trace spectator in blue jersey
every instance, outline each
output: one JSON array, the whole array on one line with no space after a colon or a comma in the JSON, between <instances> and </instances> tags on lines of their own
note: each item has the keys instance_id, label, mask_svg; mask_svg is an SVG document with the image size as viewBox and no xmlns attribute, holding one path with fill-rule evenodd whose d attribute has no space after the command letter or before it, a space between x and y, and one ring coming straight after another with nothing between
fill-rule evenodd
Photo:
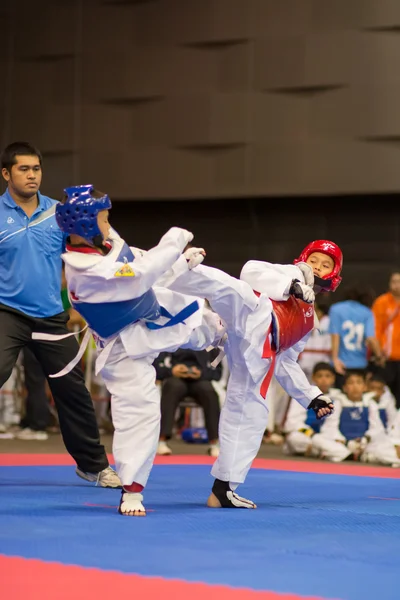
<instances>
[{"instance_id":1,"label":"spectator in blue jersey","mask_svg":"<svg viewBox=\"0 0 400 600\"><path fill-rule=\"evenodd\" d=\"M337 376L336 383L337 387L342 387L344 374L350 370L366 370L368 365L369 353L371 353L377 365L382 366L384 361L383 354L375 334L375 325L374 318L371 308L374 299L371 291L361 286L354 286L345 292L345 299L332 305L329 312L329 330L332 342L332 360Z\"/></svg>"},{"instance_id":2,"label":"spectator in blue jersey","mask_svg":"<svg viewBox=\"0 0 400 600\"><path fill-rule=\"evenodd\" d=\"M61 297L61 255L64 244L64 237L55 220L56 201L39 193L42 176L42 158L38 149L25 142L15 142L4 148L1 157L2 175L7 184L7 190L0 198L0 387L5 383L11 374L21 350L26 346L32 349L46 376L59 371L74 359L78 352L78 344L73 334L65 338L69 332L67 328L68 314L63 308ZM101 487L120 487L120 482L116 473L109 466L104 448L101 444L92 401L86 388L81 370L78 366L62 377L48 379L58 413L61 432L66 448L77 464L77 475L89 481L96 481ZM34 339L38 334L48 336L47 340Z\"/></svg>"}]
</instances>

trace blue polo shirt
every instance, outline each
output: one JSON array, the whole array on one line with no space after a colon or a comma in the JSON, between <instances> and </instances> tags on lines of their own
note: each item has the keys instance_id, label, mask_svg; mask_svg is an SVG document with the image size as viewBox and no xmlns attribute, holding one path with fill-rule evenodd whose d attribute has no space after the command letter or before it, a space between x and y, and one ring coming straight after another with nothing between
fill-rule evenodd
<instances>
[{"instance_id":1,"label":"blue polo shirt","mask_svg":"<svg viewBox=\"0 0 400 600\"><path fill-rule=\"evenodd\" d=\"M339 334L340 338L338 358L343 361L346 368L351 369L363 369L367 367L368 363L366 339L375 336L375 326L374 317L371 309L353 300L339 302L332 305L329 312L329 332L332 334Z\"/></svg>"},{"instance_id":2,"label":"blue polo shirt","mask_svg":"<svg viewBox=\"0 0 400 600\"><path fill-rule=\"evenodd\" d=\"M53 316L63 311L61 296L61 277L62 263L61 254L64 248L64 234L59 228L55 220L54 209L49 215L47 211L55 205L57 201L38 193L38 206L31 218L16 204L7 190L0 198L0 303L21 311L29 316L43 318Z\"/></svg>"}]
</instances>

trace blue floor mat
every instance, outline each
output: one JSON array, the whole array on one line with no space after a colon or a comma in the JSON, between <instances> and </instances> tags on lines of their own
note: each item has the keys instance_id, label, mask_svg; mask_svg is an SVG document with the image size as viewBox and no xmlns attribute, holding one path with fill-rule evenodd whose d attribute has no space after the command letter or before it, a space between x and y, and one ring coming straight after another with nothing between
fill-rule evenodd
<instances>
[{"instance_id":1,"label":"blue floor mat","mask_svg":"<svg viewBox=\"0 0 400 600\"><path fill-rule=\"evenodd\" d=\"M212 480L207 466L155 466L145 496L146 507L150 512L146 518L121 517L116 512L120 491L97 488L77 478L72 467L0 467L0 553L140 574L243 587L349 600L398 600L400 596L400 480L394 479L252 470L245 485L239 489L241 494L257 502L258 510L211 510L204 507Z\"/></svg>"}]
</instances>

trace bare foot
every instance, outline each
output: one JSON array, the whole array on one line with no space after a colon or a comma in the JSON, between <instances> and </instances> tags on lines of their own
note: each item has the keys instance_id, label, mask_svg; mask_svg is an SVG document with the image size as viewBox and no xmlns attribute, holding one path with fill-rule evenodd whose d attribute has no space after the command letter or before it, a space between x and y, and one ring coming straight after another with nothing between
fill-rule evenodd
<instances>
[{"instance_id":1,"label":"bare foot","mask_svg":"<svg viewBox=\"0 0 400 600\"><path fill-rule=\"evenodd\" d=\"M218 499L214 494L215 493L211 493L207 501L207 506L211 508L222 508L222 506Z\"/></svg>"}]
</instances>

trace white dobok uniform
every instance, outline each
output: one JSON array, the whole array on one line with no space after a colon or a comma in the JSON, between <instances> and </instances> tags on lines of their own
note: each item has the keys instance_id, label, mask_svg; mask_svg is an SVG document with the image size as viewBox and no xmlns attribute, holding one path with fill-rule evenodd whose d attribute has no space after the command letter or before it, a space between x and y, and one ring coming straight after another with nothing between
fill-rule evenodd
<instances>
[{"instance_id":1,"label":"white dobok uniform","mask_svg":"<svg viewBox=\"0 0 400 600\"><path fill-rule=\"evenodd\" d=\"M396 412L396 416L393 422L388 435L392 443L396 446L400 446L400 410L399 408Z\"/></svg>"},{"instance_id":2,"label":"white dobok uniform","mask_svg":"<svg viewBox=\"0 0 400 600\"><path fill-rule=\"evenodd\" d=\"M212 469L212 475L221 480L231 482L231 486L243 482L259 449L266 426L268 414L266 375L272 376L271 366L274 362L274 353L269 351L275 344L278 348L274 371L276 379L289 395L306 408L312 400L322 393L319 388L310 384L296 361L314 324L313 306L289 296L288 292L293 278L305 282L301 269L293 265L270 265L271 279L268 286L268 294L257 294L252 290L265 291L259 287L234 278L215 268L199 265L190 271L169 281L169 286L183 293L196 295L206 298L225 323L228 338L224 347L228 359L230 374L226 399L221 412L219 431L220 453ZM265 263L260 263L265 271ZM273 303L270 298L278 302Z\"/></svg>"},{"instance_id":3,"label":"white dobok uniform","mask_svg":"<svg viewBox=\"0 0 400 600\"><path fill-rule=\"evenodd\" d=\"M182 255L181 270L188 269L188 263L181 253L193 237L189 231L173 227L161 239L157 246L146 252L130 247L113 231L110 236L111 249L107 255L80 252L72 247L63 256L70 299L73 306L83 316L94 336L99 353L96 363L96 374L100 372L106 386L111 395L112 417L115 428L113 450L117 471L124 486L136 483L146 486L157 448L160 425L160 396L155 384L155 370L152 363L161 351L175 352L180 346L202 351L222 335L220 319L214 313L205 307L203 299L194 299L157 285L158 281Z\"/></svg>"},{"instance_id":4,"label":"white dobok uniform","mask_svg":"<svg viewBox=\"0 0 400 600\"><path fill-rule=\"evenodd\" d=\"M379 401L373 400L376 401L380 416L385 428L387 433L391 431L393 427L397 417L396 401L394 396L388 387L389 386L385 386L385 391L379 399ZM371 391L372 397L375 396Z\"/></svg>"},{"instance_id":5,"label":"white dobok uniform","mask_svg":"<svg viewBox=\"0 0 400 600\"><path fill-rule=\"evenodd\" d=\"M320 430L320 436L331 440L342 441L348 444L353 440L363 440L361 460L368 462L376 462L396 466L400 465L400 460L397 455L393 442L386 433L385 428L380 416L378 405L372 398L372 393L364 393L361 401L353 402L343 393L337 395L334 399L335 412L329 418L325 420Z\"/></svg>"},{"instance_id":6,"label":"white dobok uniform","mask_svg":"<svg viewBox=\"0 0 400 600\"><path fill-rule=\"evenodd\" d=\"M333 462L341 462L352 453L345 445L338 441L320 435L319 431L323 420L317 422L314 411L308 411L291 399L286 418L282 428L285 435L284 452L288 454L299 455L307 454L316 457L325 458ZM332 400L341 393L339 389L331 388L327 394Z\"/></svg>"}]
</instances>

